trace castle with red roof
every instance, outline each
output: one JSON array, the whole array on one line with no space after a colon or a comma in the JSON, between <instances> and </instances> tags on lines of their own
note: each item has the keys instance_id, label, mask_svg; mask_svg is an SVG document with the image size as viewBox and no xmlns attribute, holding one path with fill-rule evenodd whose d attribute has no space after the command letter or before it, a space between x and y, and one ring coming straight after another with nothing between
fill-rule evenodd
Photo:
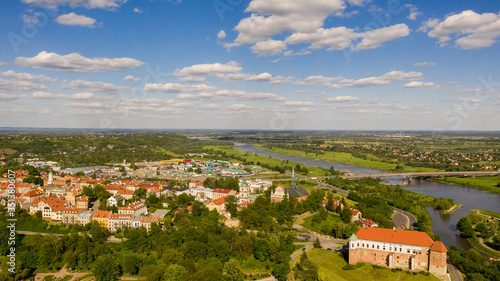
<instances>
[{"instance_id":1,"label":"castle with red roof","mask_svg":"<svg viewBox=\"0 0 500 281\"><path fill-rule=\"evenodd\" d=\"M359 262L366 262L386 266L390 268L400 268L415 271L428 271L438 276L446 275L447 271L447 250L443 243L439 241L433 241L426 232L378 228L362 227L349 238L349 264L356 264Z\"/></svg>"}]
</instances>

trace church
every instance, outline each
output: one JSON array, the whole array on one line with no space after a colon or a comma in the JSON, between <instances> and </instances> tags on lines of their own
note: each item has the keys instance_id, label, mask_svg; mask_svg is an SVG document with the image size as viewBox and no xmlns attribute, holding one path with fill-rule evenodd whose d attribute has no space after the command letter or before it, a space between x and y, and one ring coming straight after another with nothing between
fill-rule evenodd
<instances>
[{"instance_id":1,"label":"church","mask_svg":"<svg viewBox=\"0 0 500 281\"><path fill-rule=\"evenodd\" d=\"M301 185L297 185L295 181L295 178L294 169L292 169L291 182L291 183L290 187L286 188L283 187L285 186L277 186L271 195L271 201L274 202L278 202L282 201L285 194L290 198L294 198L298 200L299 201L305 200L309 195L309 194Z\"/></svg>"}]
</instances>

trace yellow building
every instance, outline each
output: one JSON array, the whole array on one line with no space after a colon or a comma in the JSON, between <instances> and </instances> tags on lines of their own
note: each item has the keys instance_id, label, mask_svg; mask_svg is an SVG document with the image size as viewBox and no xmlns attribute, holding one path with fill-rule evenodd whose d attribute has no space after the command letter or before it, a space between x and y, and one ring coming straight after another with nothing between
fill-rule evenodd
<instances>
[{"instance_id":1,"label":"yellow building","mask_svg":"<svg viewBox=\"0 0 500 281\"><path fill-rule=\"evenodd\" d=\"M106 228L107 230L108 228L109 222L109 218L111 213L110 211L95 211L92 221L97 221L101 226Z\"/></svg>"}]
</instances>

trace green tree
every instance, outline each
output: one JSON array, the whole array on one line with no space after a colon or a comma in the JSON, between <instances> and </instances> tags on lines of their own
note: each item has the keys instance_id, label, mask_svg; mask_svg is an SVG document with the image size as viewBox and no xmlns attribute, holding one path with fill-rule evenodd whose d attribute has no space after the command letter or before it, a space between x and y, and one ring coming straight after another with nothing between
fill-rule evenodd
<instances>
[{"instance_id":1,"label":"green tree","mask_svg":"<svg viewBox=\"0 0 500 281\"><path fill-rule=\"evenodd\" d=\"M240 266L237 260L233 259L230 259L229 261L224 264L224 269L223 269L226 274L225 275L225 279L228 281L242 281L245 279L245 275L242 271Z\"/></svg>"},{"instance_id":2,"label":"green tree","mask_svg":"<svg viewBox=\"0 0 500 281\"><path fill-rule=\"evenodd\" d=\"M187 274L186 269L182 266L177 264L173 264L166 268L165 273L165 279L163 280L170 281L180 281L187 280L186 276Z\"/></svg>"},{"instance_id":3,"label":"green tree","mask_svg":"<svg viewBox=\"0 0 500 281\"><path fill-rule=\"evenodd\" d=\"M273 268L272 273L275 277L277 279L280 281L285 281L287 280L287 276L290 271L290 267L289 263L279 263Z\"/></svg>"},{"instance_id":4,"label":"green tree","mask_svg":"<svg viewBox=\"0 0 500 281\"><path fill-rule=\"evenodd\" d=\"M346 208L342 211L341 216L341 218L344 223L349 223L351 222L352 214L350 210Z\"/></svg>"},{"instance_id":5,"label":"green tree","mask_svg":"<svg viewBox=\"0 0 500 281\"><path fill-rule=\"evenodd\" d=\"M319 238L318 239L318 236L313 244L314 248L322 248L321 245Z\"/></svg>"},{"instance_id":6,"label":"green tree","mask_svg":"<svg viewBox=\"0 0 500 281\"><path fill-rule=\"evenodd\" d=\"M106 256L101 256L97 258L95 262L93 267L92 272L97 281L113 281L119 279L120 271L120 267L116 261L115 257L111 255L104 255Z\"/></svg>"},{"instance_id":7,"label":"green tree","mask_svg":"<svg viewBox=\"0 0 500 281\"><path fill-rule=\"evenodd\" d=\"M230 195L226 197L225 202L225 206L227 210L231 215L231 217L236 217L237 213L237 199L234 195Z\"/></svg>"},{"instance_id":8,"label":"green tree","mask_svg":"<svg viewBox=\"0 0 500 281\"><path fill-rule=\"evenodd\" d=\"M123 260L123 264L122 267L124 272L130 275L134 275L138 274L139 270L141 266L141 259L135 255L126 255Z\"/></svg>"}]
</instances>

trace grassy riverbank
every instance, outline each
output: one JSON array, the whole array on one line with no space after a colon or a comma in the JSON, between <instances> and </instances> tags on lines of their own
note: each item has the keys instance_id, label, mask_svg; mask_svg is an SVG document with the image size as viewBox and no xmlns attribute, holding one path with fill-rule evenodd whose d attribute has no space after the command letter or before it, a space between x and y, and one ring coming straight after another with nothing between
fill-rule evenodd
<instances>
[{"instance_id":1,"label":"grassy riverbank","mask_svg":"<svg viewBox=\"0 0 500 281\"><path fill-rule=\"evenodd\" d=\"M289 155L321 160L328 161L356 166L384 171L394 171L398 165L398 163L393 163L383 162L380 158L373 157L369 160L360 159L353 156L349 153L327 151L323 154L314 154L296 150L289 150L277 148L270 149L263 145L255 144L253 145L264 150ZM437 169L421 167L416 167L404 166L404 172L429 172L438 171Z\"/></svg>"},{"instance_id":2,"label":"grassy riverbank","mask_svg":"<svg viewBox=\"0 0 500 281\"><path fill-rule=\"evenodd\" d=\"M465 177L467 178L459 177L432 178L432 180L448 184L460 185L483 190L486 192L496 193L500 193L500 187L495 186L500 182L500 176L478 176L473 178L471 177Z\"/></svg>"}]
</instances>

